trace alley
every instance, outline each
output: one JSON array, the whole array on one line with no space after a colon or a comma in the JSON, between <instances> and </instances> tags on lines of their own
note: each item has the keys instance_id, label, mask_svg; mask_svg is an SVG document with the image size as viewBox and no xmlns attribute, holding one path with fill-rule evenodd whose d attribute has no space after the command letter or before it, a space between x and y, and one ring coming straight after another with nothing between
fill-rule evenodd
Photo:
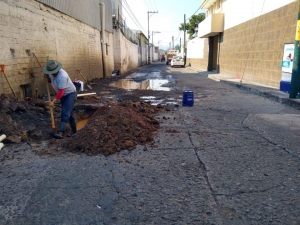
<instances>
[{"instance_id":1,"label":"alley","mask_svg":"<svg viewBox=\"0 0 300 225\"><path fill-rule=\"evenodd\" d=\"M163 78L169 78L170 82L162 86L171 88L157 92L165 105L169 100L171 110L162 112L156 117L160 122L160 127L156 135L154 146L139 146L131 151L126 151L106 157L102 155L93 156L67 153L55 156L38 156L34 152L47 147L48 141L43 142L35 148L25 143L18 145L6 146L0 153L1 159L9 152L13 152L14 157L0 162L0 224L139 224L143 225L158 224L226 224L230 225L253 224L300 224L300 154L299 141L300 123L299 110L290 107L207 78L207 72L195 72L189 68L173 68L163 63L154 63L137 69L139 73L160 73ZM182 94L183 90L192 90L194 94L194 107L181 107ZM144 96L142 90L140 98Z\"/></svg>"}]
</instances>

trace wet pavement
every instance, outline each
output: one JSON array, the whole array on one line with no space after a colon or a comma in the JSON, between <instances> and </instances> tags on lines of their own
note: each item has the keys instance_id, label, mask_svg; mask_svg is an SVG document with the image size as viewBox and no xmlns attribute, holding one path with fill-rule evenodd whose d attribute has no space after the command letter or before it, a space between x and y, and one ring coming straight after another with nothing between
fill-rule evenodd
<instances>
[{"instance_id":1,"label":"wet pavement","mask_svg":"<svg viewBox=\"0 0 300 225\"><path fill-rule=\"evenodd\" d=\"M230 225L253 224L290 224L295 225L300 224L300 156L299 140L300 124L299 110L224 83L208 79L206 72L196 72L187 68L172 68L160 62L142 68L125 78L140 84L147 80L155 79L168 80L167 84L159 83L170 90L157 91L156 95L141 94L139 98L172 106L169 111L161 112L157 117L161 124L153 146L147 146L147 151L143 145L132 151L125 151L108 157L66 153L58 156L38 156L35 152L47 147L47 142L43 142L33 147L26 143L5 147L0 153L1 160L0 167L0 224L166 224L226 224ZM194 90L194 106L190 107L181 106L183 90Z\"/></svg>"}]
</instances>

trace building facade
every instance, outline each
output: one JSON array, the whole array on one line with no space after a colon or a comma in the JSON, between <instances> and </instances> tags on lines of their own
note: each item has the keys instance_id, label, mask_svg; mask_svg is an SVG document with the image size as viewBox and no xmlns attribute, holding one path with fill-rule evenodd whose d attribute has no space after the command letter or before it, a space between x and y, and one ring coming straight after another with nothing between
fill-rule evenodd
<instances>
[{"instance_id":1,"label":"building facade","mask_svg":"<svg viewBox=\"0 0 300 225\"><path fill-rule=\"evenodd\" d=\"M252 83L278 88L280 83L282 73L281 68L284 46L287 43L294 43L295 37L298 9L296 0L246 0L242 1L238 0L202 0L200 8L206 11L206 19L198 25L198 38L204 39L202 42L196 41L201 55L189 55L189 42L187 52L187 63L202 70L215 71L228 76Z\"/></svg>"},{"instance_id":2,"label":"building facade","mask_svg":"<svg viewBox=\"0 0 300 225\"><path fill-rule=\"evenodd\" d=\"M7 0L5 1L0 1L0 30L2 35L0 37L0 62L5 65L6 74L14 90L20 99L22 99L31 93L37 91L41 94L46 93L45 81L42 70L39 65L39 61L43 67L48 59L54 59L61 62L64 68L69 74L72 79L83 79L79 76L75 69L81 69L83 75L89 80L96 78L102 78L106 74L108 77L113 69L113 47L111 9L111 1L107 0L105 6L110 15L105 15L101 12L100 5L101 2L95 0L87 2L83 0L61 1L56 1L45 0L41 1L31 0ZM4 76L0 76L0 93L11 94L12 92ZM105 18L109 16L110 20L100 20L99 13ZM104 26L103 33L99 29L100 25ZM53 4L58 2L62 4Z\"/></svg>"}]
</instances>

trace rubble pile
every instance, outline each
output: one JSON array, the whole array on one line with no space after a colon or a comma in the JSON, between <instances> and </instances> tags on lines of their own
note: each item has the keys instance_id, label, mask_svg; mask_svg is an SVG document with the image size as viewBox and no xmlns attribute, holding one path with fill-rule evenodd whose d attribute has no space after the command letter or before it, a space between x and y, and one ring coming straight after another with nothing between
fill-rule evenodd
<instances>
[{"instance_id":1,"label":"rubble pile","mask_svg":"<svg viewBox=\"0 0 300 225\"><path fill-rule=\"evenodd\" d=\"M144 102L128 102L124 103L111 103L101 107L96 111L88 121L85 127L77 132L74 136L60 140L56 140L51 143L55 143L64 149L73 152L81 152L89 155L102 154L106 156L110 155L125 149L133 150L138 144L144 145L153 141L155 133L154 133L159 127L159 122L154 117L157 112L162 108L160 107L156 107Z\"/></svg>"}]
</instances>

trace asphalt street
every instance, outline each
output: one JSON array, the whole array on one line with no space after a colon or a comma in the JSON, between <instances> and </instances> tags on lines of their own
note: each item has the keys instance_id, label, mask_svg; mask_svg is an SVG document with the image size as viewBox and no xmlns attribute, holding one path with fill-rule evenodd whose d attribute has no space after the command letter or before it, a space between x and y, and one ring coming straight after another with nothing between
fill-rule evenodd
<instances>
[{"instance_id":1,"label":"asphalt street","mask_svg":"<svg viewBox=\"0 0 300 225\"><path fill-rule=\"evenodd\" d=\"M163 91L164 98L177 102L179 106L160 113L157 117L161 124L153 146L149 146L146 152L143 145L130 152L126 151L106 157L101 155L95 156L68 153L56 156L39 156L33 152L47 147L47 141L34 148L26 143L20 145L6 146L0 153L2 160L0 164L0 224L84 224L123 225L127 224L150 225L183 225L187 224L244 225L250 224L261 225L300 225L300 149L299 145L300 123L299 110L221 82L209 79L206 72L196 72L188 68L172 68L164 64L157 63L139 68L140 72L146 73L159 72L164 76L173 78L173 82L164 85L171 87L171 91ZM193 90L195 104L191 107L181 106L183 90Z\"/></svg>"}]
</instances>

